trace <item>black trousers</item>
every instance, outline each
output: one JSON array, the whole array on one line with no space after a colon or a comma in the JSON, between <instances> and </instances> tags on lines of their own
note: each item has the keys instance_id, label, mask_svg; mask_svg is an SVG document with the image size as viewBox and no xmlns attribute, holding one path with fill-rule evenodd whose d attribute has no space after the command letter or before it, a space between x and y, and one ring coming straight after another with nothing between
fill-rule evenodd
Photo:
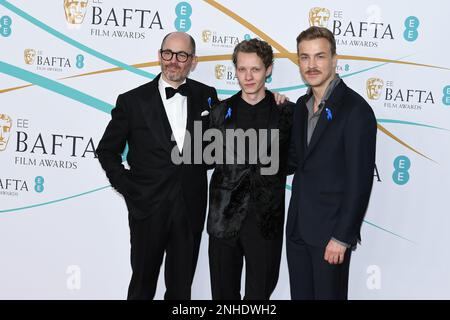
<instances>
[{"instance_id":1,"label":"black trousers","mask_svg":"<svg viewBox=\"0 0 450 320\"><path fill-rule=\"evenodd\" d=\"M219 239L212 236L209 237L209 256L212 296L213 300L241 300L241 281L244 257L245 259L246 272L244 300L268 300L275 289L278 280L282 246L283 233L281 229L277 238L269 240L264 239L257 225L256 218L254 214L248 214L242 225L238 238L231 240Z\"/></svg>"},{"instance_id":2,"label":"black trousers","mask_svg":"<svg viewBox=\"0 0 450 320\"><path fill-rule=\"evenodd\" d=\"M143 299L149 300L154 298L161 266L165 253L165 280L166 290L164 300L189 300L191 296L191 287L196 267L201 237L201 232L193 235L182 201L178 200L171 203L166 212L157 213L143 220L138 220L129 215L129 223L131 239L131 257L132 275L128 291L128 300Z\"/></svg>"},{"instance_id":3,"label":"black trousers","mask_svg":"<svg viewBox=\"0 0 450 320\"><path fill-rule=\"evenodd\" d=\"M310 246L301 240L294 240L287 237L286 241L287 257L290 281L291 299L294 300L347 300L349 271L351 253L351 249L346 250L343 263L335 265L329 264L324 258L326 248Z\"/></svg>"}]
</instances>

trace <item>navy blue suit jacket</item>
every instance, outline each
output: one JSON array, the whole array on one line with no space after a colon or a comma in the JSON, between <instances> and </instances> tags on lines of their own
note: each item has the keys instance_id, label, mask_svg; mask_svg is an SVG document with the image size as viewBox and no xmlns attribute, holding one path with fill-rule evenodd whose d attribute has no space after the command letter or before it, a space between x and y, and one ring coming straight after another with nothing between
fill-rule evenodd
<instances>
[{"instance_id":1,"label":"navy blue suit jacket","mask_svg":"<svg viewBox=\"0 0 450 320\"><path fill-rule=\"evenodd\" d=\"M308 147L307 144L307 124L308 112L306 103L310 96L306 95L299 98L294 113L289 159L290 173L294 173L291 198L288 213L287 236L293 239L301 239L310 245L325 247L332 237L348 244L355 245L360 237L360 230L368 203L373 182L375 158L377 124L373 111L367 102L358 94L341 81L330 96L321 114Z\"/></svg>"}]
</instances>

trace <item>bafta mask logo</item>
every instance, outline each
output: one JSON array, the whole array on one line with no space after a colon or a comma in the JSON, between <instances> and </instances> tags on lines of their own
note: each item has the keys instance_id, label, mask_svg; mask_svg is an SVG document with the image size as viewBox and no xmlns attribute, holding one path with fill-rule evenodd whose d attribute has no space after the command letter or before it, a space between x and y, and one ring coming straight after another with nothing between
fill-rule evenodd
<instances>
[{"instance_id":1,"label":"bafta mask logo","mask_svg":"<svg viewBox=\"0 0 450 320\"><path fill-rule=\"evenodd\" d=\"M310 26L315 26L327 28L328 26L328 22L330 18L330 12L329 10L325 8L315 7L310 10L309 15L309 20Z\"/></svg>"},{"instance_id":2,"label":"bafta mask logo","mask_svg":"<svg viewBox=\"0 0 450 320\"><path fill-rule=\"evenodd\" d=\"M65 15L66 19L69 24L75 24L77 25L82 23L85 17L87 9L88 1L89 0L64 0L64 5Z\"/></svg>"},{"instance_id":3,"label":"bafta mask logo","mask_svg":"<svg viewBox=\"0 0 450 320\"><path fill-rule=\"evenodd\" d=\"M221 80L223 79L225 74L226 68L224 65L216 65L215 68L215 75L216 79Z\"/></svg>"},{"instance_id":4,"label":"bafta mask logo","mask_svg":"<svg viewBox=\"0 0 450 320\"><path fill-rule=\"evenodd\" d=\"M0 114L0 151L4 151L6 148L10 135L10 133L12 125L12 120L8 115L4 114Z\"/></svg>"},{"instance_id":5,"label":"bafta mask logo","mask_svg":"<svg viewBox=\"0 0 450 320\"><path fill-rule=\"evenodd\" d=\"M24 60L26 64L31 65L33 64L36 56L36 51L33 49L25 49L24 52Z\"/></svg>"},{"instance_id":6,"label":"bafta mask logo","mask_svg":"<svg viewBox=\"0 0 450 320\"><path fill-rule=\"evenodd\" d=\"M204 30L202 33L202 39L204 43L208 43L210 40L212 32L209 30Z\"/></svg>"},{"instance_id":7,"label":"bafta mask logo","mask_svg":"<svg viewBox=\"0 0 450 320\"><path fill-rule=\"evenodd\" d=\"M367 80L367 95L369 99L373 100L377 100L381 97L382 91L384 85L384 81L378 78L371 78Z\"/></svg>"}]
</instances>

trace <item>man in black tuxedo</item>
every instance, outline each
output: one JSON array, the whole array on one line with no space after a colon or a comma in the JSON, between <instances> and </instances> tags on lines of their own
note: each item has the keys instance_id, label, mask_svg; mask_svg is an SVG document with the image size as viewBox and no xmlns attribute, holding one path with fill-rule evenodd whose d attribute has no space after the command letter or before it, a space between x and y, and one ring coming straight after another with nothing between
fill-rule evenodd
<instances>
[{"instance_id":1,"label":"man in black tuxedo","mask_svg":"<svg viewBox=\"0 0 450 320\"><path fill-rule=\"evenodd\" d=\"M375 158L377 124L373 111L366 101L358 94L347 86L335 73L337 61L334 35L326 28L312 27L299 34L297 44L300 72L304 81L310 86L307 94L299 98L295 109L289 157L289 165L294 175L286 232L287 238L286 244L292 299L347 299L349 266L351 253L360 238L360 231L372 188Z\"/></svg>"},{"instance_id":2,"label":"man in black tuxedo","mask_svg":"<svg viewBox=\"0 0 450 320\"><path fill-rule=\"evenodd\" d=\"M216 89L187 78L190 71L194 69L197 63L194 39L186 33L176 32L169 34L163 39L159 55L162 73L152 81L119 96L110 121L100 142L97 151L100 162L113 187L124 196L129 212L132 275L128 292L128 299L153 299L155 292L160 268L165 253L165 282L166 286L165 299L190 299L192 282L197 262L200 241L206 213L207 195L207 167L203 164L175 164L171 157L174 149L179 154L186 150L193 150L193 141L188 137L193 135L194 121L201 121L203 131L208 129L209 121L208 113L211 104L217 101ZM121 155L127 142L129 149L127 158L130 170L123 168Z\"/></svg>"}]
</instances>

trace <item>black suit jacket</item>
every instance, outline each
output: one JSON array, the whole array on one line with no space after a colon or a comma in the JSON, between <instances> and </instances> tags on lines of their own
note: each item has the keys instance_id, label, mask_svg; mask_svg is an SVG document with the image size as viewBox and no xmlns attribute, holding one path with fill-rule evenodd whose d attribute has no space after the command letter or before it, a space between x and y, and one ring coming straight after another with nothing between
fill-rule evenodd
<instances>
[{"instance_id":1,"label":"black suit jacket","mask_svg":"<svg viewBox=\"0 0 450 320\"><path fill-rule=\"evenodd\" d=\"M270 115L266 130L279 129L279 168L277 173L273 175L261 175L261 164L237 164L238 152L234 150L234 164L217 164L211 178L208 221L207 226L208 233L218 238L227 239L235 238L239 233L242 223L246 217L250 202L255 213L259 229L264 238L271 239L283 232L285 205L285 190L287 166L287 159L292 122L293 108L294 104L289 102L282 105L277 105L271 92L267 90L266 94L270 95ZM211 114L211 127L219 129L226 138L226 130L231 129L235 130L238 126L236 121L239 116L239 108L234 108L238 103L242 92L239 93L213 107ZM271 144L272 137L268 131L268 154L272 153ZM227 154L226 141L225 137L222 142L223 146L223 155ZM227 118L228 109L231 109L231 116Z\"/></svg>"},{"instance_id":2,"label":"black suit jacket","mask_svg":"<svg viewBox=\"0 0 450 320\"><path fill-rule=\"evenodd\" d=\"M119 96L115 107L112 111L112 117L98 146L97 150L98 158L113 187L124 196L130 214L137 219L145 218L154 214L163 214L175 197L182 196L185 204L193 231L202 231L206 212L207 196L207 178L205 165L184 164L176 165L171 161L171 153L177 142L171 140L172 132L158 88L159 74L154 80ZM192 134L191 149L193 151L194 121L202 121L202 131L206 130L209 125L209 117L201 116L202 112L210 109L208 98L213 102L218 101L216 90L197 81L187 79L187 84L190 90L190 94L187 98L187 130ZM129 147L127 159L130 169L126 170L122 164L121 155L127 142ZM185 139L183 152L189 141Z\"/></svg>"},{"instance_id":3,"label":"black suit jacket","mask_svg":"<svg viewBox=\"0 0 450 320\"><path fill-rule=\"evenodd\" d=\"M289 166L294 175L287 224L287 236L294 239L299 238L311 245L324 247L332 237L348 244L355 245L360 237L360 230L368 203L372 186L374 173L377 125L373 111L366 101L357 93L348 87L341 80L324 106L330 111L323 110L308 147L306 134L308 113L306 103L310 96L306 95L299 98L295 109L291 143L289 154Z\"/></svg>"}]
</instances>

